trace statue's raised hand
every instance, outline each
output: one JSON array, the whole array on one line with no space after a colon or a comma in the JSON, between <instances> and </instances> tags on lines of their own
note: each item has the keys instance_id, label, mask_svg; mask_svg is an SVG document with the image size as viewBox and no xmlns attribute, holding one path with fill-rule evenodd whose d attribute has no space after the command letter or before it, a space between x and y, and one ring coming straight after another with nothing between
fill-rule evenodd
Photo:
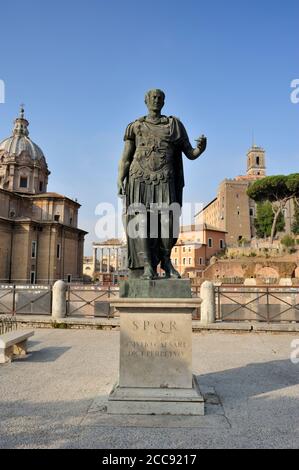
<instances>
[{"instance_id":1,"label":"statue's raised hand","mask_svg":"<svg viewBox=\"0 0 299 470\"><path fill-rule=\"evenodd\" d=\"M197 139L196 140L197 144L197 148L200 149L201 153L206 149L207 145L207 138L203 135Z\"/></svg>"}]
</instances>

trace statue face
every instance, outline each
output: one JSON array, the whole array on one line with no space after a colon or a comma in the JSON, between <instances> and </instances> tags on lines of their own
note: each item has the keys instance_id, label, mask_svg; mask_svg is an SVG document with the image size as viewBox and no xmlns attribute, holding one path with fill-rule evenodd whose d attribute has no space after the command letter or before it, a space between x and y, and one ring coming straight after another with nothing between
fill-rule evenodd
<instances>
[{"instance_id":1,"label":"statue face","mask_svg":"<svg viewBox=\"0 0 299 470\"><path fill-rule=\"evenodd\" d=\"M152 90L148 95L146 100L146 104L148 108L149 111L160 112L164 105L164 97L162 93L158 90Z\"/></svg>"}]
</instances>

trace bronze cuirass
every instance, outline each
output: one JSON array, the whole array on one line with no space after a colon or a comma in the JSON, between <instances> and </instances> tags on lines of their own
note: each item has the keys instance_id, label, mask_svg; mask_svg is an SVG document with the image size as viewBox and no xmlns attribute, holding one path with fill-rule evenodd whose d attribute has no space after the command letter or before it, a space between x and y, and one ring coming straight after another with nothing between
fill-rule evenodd
<instances>
[{"instance_id":1,"label":"bronze cuirass","mask_svg":"<svg viewBox=\"0 0 299 470\"><path fill-rule=\"evenodd\" d=\"M149 184L158 184L161 182L166 182L173 178L173 147L169 137L170 133L169 129L169 125L165 124L157 125L142 122L137 125L136 141L135 139L136 148L133 160L130 167L130 178Z\"/></svg>"}]
</instances>

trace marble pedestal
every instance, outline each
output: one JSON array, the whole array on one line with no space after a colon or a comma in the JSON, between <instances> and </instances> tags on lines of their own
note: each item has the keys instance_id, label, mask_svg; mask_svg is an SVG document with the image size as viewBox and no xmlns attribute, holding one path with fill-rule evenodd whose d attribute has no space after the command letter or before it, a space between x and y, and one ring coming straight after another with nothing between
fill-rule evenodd
<instances>
[{"instance_id":1,"label":"marble pedestal","mask_svg":"<svg viewBox=\"0 0 299 470\"><path fill-rule=\"evenodd\" d=\"M119 380L110 394L108 404L108 414L162 414L185 415L204 415L204 401L199 389L198 383L192 373L192 313L200 304L200 299L141 299L121 298L111 304L120 312L120 355Z\"/></svg>"}]
</instances>

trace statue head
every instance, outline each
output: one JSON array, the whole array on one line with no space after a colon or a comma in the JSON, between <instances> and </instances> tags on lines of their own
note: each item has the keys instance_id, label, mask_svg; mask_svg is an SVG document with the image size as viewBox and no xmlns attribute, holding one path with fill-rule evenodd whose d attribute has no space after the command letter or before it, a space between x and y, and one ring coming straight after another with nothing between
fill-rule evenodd
<instances>
[{"instance_id":1,"label":"statue head","mask_svg":"<svg viewBox=\"0 0 299 470\"><path fill-rule=\"evenodd\" d=\"M162 90L158 89L152 89L147 92L145 96L145 103L147 106L149 111L153 111L158 112L156 111L161 111L164 105L165 99L165 94Z\"/></svg>"}]
</instances>

